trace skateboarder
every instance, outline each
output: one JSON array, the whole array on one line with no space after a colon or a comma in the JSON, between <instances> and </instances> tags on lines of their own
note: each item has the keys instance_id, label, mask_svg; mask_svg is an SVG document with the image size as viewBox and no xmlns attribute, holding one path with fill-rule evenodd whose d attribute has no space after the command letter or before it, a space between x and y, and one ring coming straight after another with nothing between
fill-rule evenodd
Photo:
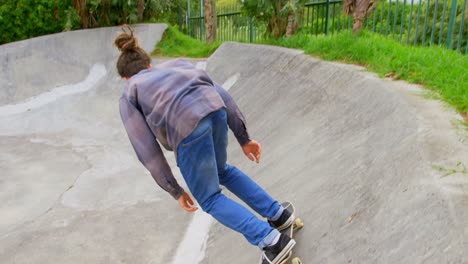
<instances>
[{"instance_id":1,"label":"skateboarder","mask_svg":"<svg viewBox=\"0 0 468 264\"><path fill-rule=\"evenodd\" d=\"M210 78L205 71L197 69L190 63L181 59L169 61L152 67L150 56L139 46L131 28L127 26L114 42L121 53L117 62L117 68L119 75L127 81L119 102L121 117L129 138L138 158L151 174L159 186L177 200L182 209L192 213L197 210L189 194L177 183L165 158L160 146L175 153L177 164L190 191L203 210L211 215L222 224L244 235L249 242L264 251L261 263L276 263L294 247L295 241L277 230L291 225L294 221L294 216L286 210L259 186L239 169L227 163L228 126L233 132L245 155L252 161L260 162L261 154L261 145L251 139L247 131L245 119L230 95ZM223 195L221 191L220 184L236 195L260 215L268 219L268 222L260 220L246 208Z\"/></svg>"}]
</instances>

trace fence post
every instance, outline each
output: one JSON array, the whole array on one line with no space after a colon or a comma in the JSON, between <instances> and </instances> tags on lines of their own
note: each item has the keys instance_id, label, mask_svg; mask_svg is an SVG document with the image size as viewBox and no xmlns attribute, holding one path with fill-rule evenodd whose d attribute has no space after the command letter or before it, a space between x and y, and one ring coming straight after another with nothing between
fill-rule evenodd
<instances>
[{"instance_id":1,"label":"fence post","mask_svg":"<svg viewBox=\"0 0 468 264\"><path fill-rule=\"evenodd\" d=\"M406 44L409 44L411 34L412 24L413 8L414 4L414 0L411 0L410 14L408 27L407 36Z\"/></svg>"},{"instance_id":2,"label":"fence post","mask_svg":"<svg viewBox=\"0 0 468 264\"><path fill-rule=\"evenodd\" d=\"M253 43L254 41L254 34L253 19L251 16L249 19L249 39L250 43Z\"/></svg>"},{"instance_id":3,"label":"fence post","mask_svg":"<svg viewBox=\"0 0 468 264\"><path fill-rule=\"evenodd\" d=\"M179 5L178 8L178 27L179 31L183 32L182 31L183 25L183 16L182 9Z\"/></svg>"},{"instance_id":4,"label":"fence post","mask_svg":"<svg viewBox=\"0 0 468 264\"><path fill-rule=\"evenodd\" d=\"M392 0L389 0L388 9L387 21L386 26L385 36L388 36L390 22L391 8L392 4Z\"/></svg>"},{"instance_id":5,"label":"fence post","mask_svg":"<svg viewBox=\"0 0 468 264\"><path fill-rule=\"evenodd\" d=\"M394 16L393 29L392 34L392 38L395 38L395 32L397 19L398 11L398 5L400 0L396 0L396 6Z\"/></svg>"},{"instance_id":6,"label":"fence post","mask_svg":"<svg viewBox=\"0 0 468 264\"><path fill-rule=\"evenodd\" d=\"M456 18L457 0L452 0L452 7L450 15L449 26L446 45L448 49L452 49L452 40Z\"/></svg>"},{"instance_id":7,"label":"fence post","mask_svg":"<svg viewBox=\"0 0 468 264\"><path fill-rule=\"evenodd\" d=\"M463 32L465 16L466 12L467 0L465 0L463 3L463 5L461 21L459 29L459 34L458 39L457 50L460 50L461 46L462 38L462 32ZM468 48L468 44L467 42L467 46Z\"/></svg>"},{"instance_id":8,"label":"fence post","mask_svg":"<svg viewBox=\"0 0 468 264\"><path fill-rule=\"evenodd\" d=\"M191 10L190 6L191 8L190 0L187 0L187 16L186 21L187 33L190 37L191 36L191 32L190 23L191 15L190 10Z\"/></svg>"},{"instance_id":9,"label":"fence post","mask_svg":"<svg viewBox=\"0 0 468 264\"><path fill-rule=\"evenodd\" d=\"M326 3L327 3L326 12L326 35L330 34L329 33L329 12L330 4L330 0L327 0Z\"/></svg>"},{"instance_id":10,"label":"fence post","mask_svg":"<svg viewBox=\"0 0 468 264\"><path fill-rule=\"evenodd\" d=\"M416 45L417 44L418 34L420 32L418 32L420 21L420 17L422 1L420 0L419 1L418 10L417 12L416 27L414 40L413 45Z\"/></svg>"},{"instance_id":11,"label":"fence post","mask_svg":"<svg viewBox=\"0 0 468 264\"><path fill-rule=\"evenodd\" d=\"M439 38L438 44L439 46L442 45L442 41L444 25L446 9L448 0L444 0L444 4L442 14L442 18L440 23Z\"/></svg>"},{"instance_id":12,"label":"fence post","mask_svg":"<svg viewBox=\"0 0 468 264\"><path fill-rule=\"evenodd\" d=\"M422 38L422 45L423 47L425 45L425 41L427 29L428 20L429 14L430 0L428 0L427 3L426 11L425 15L424 24L423 33L424 31Z\"/></svg>"},{"instance_id":13,"label":"fence post","mask_svg":"<svg viewBox=\"0 0 468 264\"><path fill-rule=\"evenodd\" d=\"M199 18L200 24L200 40L203 41L204 41L205 37L205 27L204 10L204 0L200 0L200 20Z\"/></svg>"},{"instance_id":14,"label":"fence post","mask_svg":"<svg viewBox=\"0 0 468 264\"><path fill-rule=\"evenodd\" d=\"M438 1L440 0L435 0L435 7L433 17L432 27L430 41L429 45L432 46L436 29L436 23L438 11Z\"/></svg>"},{"instance_id":15,"label":"fence post","mask_svg":"<svg viewBox=\"0 0 468 264\"><path fill-rule=\"evenodd\" d=\"M403 5L401 19L400 31L399 42L402 43L403 27L404 27L405 19L406 15L405 17L406 0L404 0Z\"/></svg>"}]
</instances>

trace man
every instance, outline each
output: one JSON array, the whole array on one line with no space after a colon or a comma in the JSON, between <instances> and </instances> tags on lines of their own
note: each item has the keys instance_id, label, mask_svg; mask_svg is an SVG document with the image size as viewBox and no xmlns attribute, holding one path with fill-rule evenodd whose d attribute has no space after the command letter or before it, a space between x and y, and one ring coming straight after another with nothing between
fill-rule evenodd
<instances>
[{"instance_id":1,"label":"man","mask_svg":"<svg viewBox=\"0 0 468 264\"><path fill-rule=\"evenodd\" d=\"M121 52L117 64L117 69L121 77L127 80L120 102L120 113L129 138L140 161L148 169L159 186L165 190L177 200L182 209L192 212L197 210L188 193L180 187L173 175L159 144L163 145L167 150L174 151L178 166L191 192L203 210L228 227L244 235L249 242L263 250L262 263L278 263L294 246L296 241L278 231L289 227L294 221L294 215L284 208L243 172L227 163L228 126L232 130L244 153L251 160L260 163L261 153L261 145L251 139L247 131L245 119L230 95L221 87L213 82L206 72L195 68L192 64L183 60L174 60L152 67L150 55L140 48L131 28L127 27L128 32L124 31L116 38L114 43ZM241 199L260 215L268 219L268 223L259 219L247 209L221 193L220 183Z\"/></svg>"}]
</instances>

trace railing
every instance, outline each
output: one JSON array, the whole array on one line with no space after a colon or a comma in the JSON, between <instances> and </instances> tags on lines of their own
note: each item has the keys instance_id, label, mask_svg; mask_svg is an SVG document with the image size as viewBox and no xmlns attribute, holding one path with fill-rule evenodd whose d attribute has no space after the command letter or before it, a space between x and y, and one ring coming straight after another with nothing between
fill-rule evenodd
<instances>
[{"instance_id":1,"label":"railing","mask_svg":"<svg viewBox=\"0 0 468 264\"><path fill-rule=\"evenodd\" d=\"M430 46L436 45L444 47L448 49L453 49L466 54L468 53L468 17L467 0L390 0L379 2L378 6L373 14L366 21L366 28L372 31L392 38L398 41L409 45Z\"/></svg>"},{"instance_id":2,"label":"railing","mask_svg":"<svg viewBox=\"0 0 468 264\"><path fill-rule=\"evenodd\" d=\"M302 29L305 32L316 35L321 34L332 34L340 30L352 28L352 17L343 15L342 0L316 0L316 1L307 3L304 7Z\"/></svg>"},{"instance_id":3,"label":"railing","mask_svg":"<svg viewBox=\"0 0 468 264\"><path fill-rule=\"evenodd\" d=\"M367 30L383 35L409 45L430 46L436 45L468 54L468 0L379 0L374 11L365 21L363 25ZM343 0L314 0L304 5L300 31L315 35L322 34L333 34L342 30L351 29L353 25L353 16L343 16ZM266 24L257 22L251 18L243 16L239 5L226 10L218 10L217 19L217 41L236 41L258 43L265 39ZM186 33L196 39L205 40L203 11L194 17L187 16Z\"/></svg>"}]
</instances>

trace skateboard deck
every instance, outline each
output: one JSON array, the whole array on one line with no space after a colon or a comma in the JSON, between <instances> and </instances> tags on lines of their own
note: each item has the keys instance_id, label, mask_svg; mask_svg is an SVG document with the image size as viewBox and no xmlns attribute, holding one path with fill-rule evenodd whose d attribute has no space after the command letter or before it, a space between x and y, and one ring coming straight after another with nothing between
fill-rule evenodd
<instances>
[{"instance_id":1,"label":"skateboard deck","mask_svg":"<svg viewBox=\"0 0 468 264\"><path fill-rule=\"evenodd\" d=\"M289 227L281 231L282 233L287 235L293 238L295 233L296 232L304 226L303 222L300 218L296 218L293 224ZM291 263L294 264L302 264L302 261L297 257L293 257L293 250L292 250L278 263L281 264L286 264L292 257ZM297 215L295 213L295 208L292 203L288 202L285 202L281 204L285 209L286 210L290 211L293 215Z\"/></svg>"}]
</instances>

